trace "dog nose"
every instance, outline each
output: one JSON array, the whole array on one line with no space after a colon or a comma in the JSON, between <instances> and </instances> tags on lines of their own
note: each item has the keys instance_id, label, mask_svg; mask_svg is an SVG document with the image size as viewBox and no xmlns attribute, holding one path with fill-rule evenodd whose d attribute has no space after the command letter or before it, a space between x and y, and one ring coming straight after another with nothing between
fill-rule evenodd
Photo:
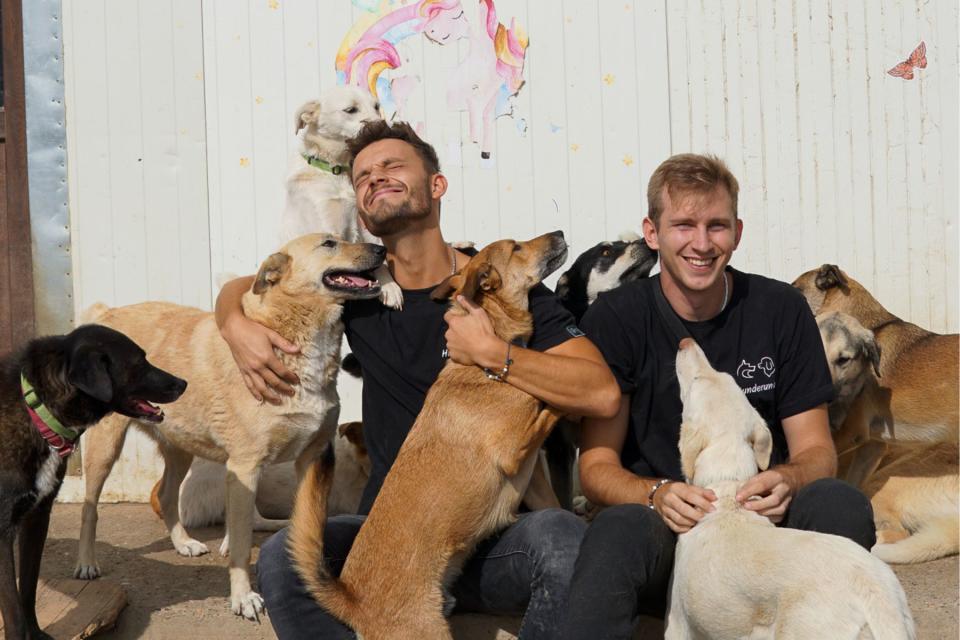
<instances>
[{"instance_id":1,"label":"dog nose","mask_svg":"<svg viewBox=\"0 0 960 640\"><path fill-rule=\"evenodd\" d=\"M681 340L679 344L679 349L684 350L691 347L695 344L694 339L687 337Z\"/></svg>"},{"instance_id":2,"label":"dog nose","mask_svg":"<svg viewBox=\"0 0 960 640\"><path fill-rule=\"evenodd\" d=\"M555 239L562 240L564 240L564 234L562 230L557 230L555 231L548 234L548 235Z\"/></svg>"},{"instance_id":3,"label":"dog nose","mask_svg":"<svg viewBox=\"0 0 960 640\"><path fill-rule=\"evenodd\" d=\"M372 245L375 257L384 257L386 254L386 250L384 246L380 245Z\"/></svg>"}]
</instances>

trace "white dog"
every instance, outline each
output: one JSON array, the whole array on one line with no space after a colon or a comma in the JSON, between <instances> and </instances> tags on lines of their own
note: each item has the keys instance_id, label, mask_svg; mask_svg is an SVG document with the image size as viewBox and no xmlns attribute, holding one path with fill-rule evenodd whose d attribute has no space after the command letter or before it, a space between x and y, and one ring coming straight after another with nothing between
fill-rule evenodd
<instances>
[{"instance_id":1,"label":"white dog","mask_svg":"<svg viewBox=\"0 0 960 640\"><path fill-rule=\"evenodd\" d=\"M379 104L371 94L355 86L337 86L324 92L320 99L308 101L299 108L295 116L295 131L298 137L298 152L292 159L286 186L286 201L280 223L280 244L309 233L328 233L350 242L370 242L380 244L379 240L364 229L358 220L355 194L350 177L346 140L356 135L367 121L381 120ZM380 300L395 309L402 306L402 292L390 275L387 265L383 265L375 274L382 285Z\"/></svg>"},{"instance_id":2,"label":"white dog","mask_svg":"<svg viewBox=\"0 0 960 640\"><path fill-rule=\"evenodd\" d=\"M839 536L775 527L767 518L741 508L734 499L739 486L768 465L772 447L771 435L762 417L755 411L731 376L713 370L700 348L691 339L682 340L676 363L683 409L680 445L682 471L691 484L712 489L718 497L714 511L706 515L693 529L678 538L665 639L706 638L717 640L743 638L913 639L916 633L905 595L891 568L855 543Z\"/></svg>"}]
</instances>

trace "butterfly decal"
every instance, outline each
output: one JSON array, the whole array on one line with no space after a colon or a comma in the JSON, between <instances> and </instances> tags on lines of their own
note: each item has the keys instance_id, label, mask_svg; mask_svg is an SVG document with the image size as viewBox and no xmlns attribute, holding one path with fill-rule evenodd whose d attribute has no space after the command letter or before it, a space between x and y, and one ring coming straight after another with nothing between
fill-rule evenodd
<instances>
[{"instance_id":1,"label":"butterfly decal","mask_svg":"<svg viewBox=\"0 0 960 640\"><path fill-rule=\"evenodd\" d=\"M914 75L913 69L914 67L922 69L927 67L926 50L925 42L921 41L920 43L907 59L887 71L889 75L907 80L913 79Z\"/></svg>"}]
</instances>

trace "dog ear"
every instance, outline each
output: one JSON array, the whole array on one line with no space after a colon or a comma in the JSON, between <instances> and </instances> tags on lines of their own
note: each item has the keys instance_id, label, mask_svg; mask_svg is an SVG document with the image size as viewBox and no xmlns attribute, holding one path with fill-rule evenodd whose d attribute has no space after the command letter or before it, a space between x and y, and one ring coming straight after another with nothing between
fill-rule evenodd
<instances>
[{"instance_id":1,"label":"dog ear","mask_svg":"<svg viewBox=\"0 0 960 640\"><path fill-rule=\"evenodd\" d=\"M478 278L479 286L482 291L487 292L495 291L501 287L502 283L502 279L497 269L491 263L483 263L479 271Z\"/></svg>"},{"instance_id":2,"label":"dog ear","mask_svg":"<svg viewBox=\"0 0 960 640\"><path fill-rule=\"evenodd\" d=\"M848 281L837 265L825 264L821 266L816 275L815 282L816 287L822 291L826 291L832 288L838 288L845 293L849 293L848 285Z\"/></svg>"},{"instance_id":3,"label":"dog ear","mask_svg":"<svg viewBox=\"0 0 960 640\"><path fill-rule=\"evenodd\" d=\"M254 294L261 294L274 285L279 281L289 266L290 260L290 255L283 253L274 253L265 260L258 271L252 290Z\"/></svg>"},{"instance_id":4,"label":"dog ear","mask_svg":"<svg viewBox=\"0 0 960 640\"><path fill-rule=\"evenodd\" d=\"M430 296L432 300L439 301L448 300L456 289L457 289L463 284L463 276L459 273L446 277L437 287L432 290Z\"/></svg>"},{"instance_id":5,"label":"dog ear","mask_svg":"<svg viewBox=\"0 0 960 640\"><path fill-rule=\"evenodd\" d=\"M754 452L758 468L762 471L766 470L769 466L772 449L772 437L770 431L765 422L762 418L757 418L750 439Z\"/></svg>"},{"instance_id":6,"label":"dog ear","mask_svg":"<svg viewBox=\"0 0 960 640\"><path fill-rule=\"evenodd\" d=\"M681 426L679 446L681 461L681 470L688 483L693 481L695 469L695 461L706 445L706 439L700 430L690 423L683 423Z\"/></svg>"},{"instance_id":7,"label":"dog ear","mask_svg":"<svg viewBox=\"0 0 960 640\"><path fill-rule=\"evenodd\" d=\"M88 395L104 403L110 402L113 397L113 386L108 367L106 356L101 352L90 348L76 350L71 356L67 373L68 382Z\"/></svg>"},{"instance_id":8,"label":"dog ear","mask_svg":"<svg viewBox=\"0 0 960 640\"><path fill-rule=\"evenodd\" d=\"M316 100L311 100L302 105L295 114L295 134L299 133L302 128L308 124L316 121L316 113L320 112L321 108L321 103Z\"/></svg>"},{"instance_id":9,"label":"dog ear","mask_svg":"<svg viewBox=\"0 0 960 640\"><path fill-rule=\"evenodd\" d=\"M354 445L360 447L364 446L362 422L358 421L344 423L338 426L338 435L345 437Z\"/></svg>"},{"instance_id":10,"label":"dog ear","mask_svg":"<svg viewBox=\"0 0 960 640\"><path fill-rule=\"evenodd\" d=\"M864 355L869 358L877 378L881 378L880 370L881 350L871 331L870 339L863 342L861 346Z\"/></svg>"}]
</instances>

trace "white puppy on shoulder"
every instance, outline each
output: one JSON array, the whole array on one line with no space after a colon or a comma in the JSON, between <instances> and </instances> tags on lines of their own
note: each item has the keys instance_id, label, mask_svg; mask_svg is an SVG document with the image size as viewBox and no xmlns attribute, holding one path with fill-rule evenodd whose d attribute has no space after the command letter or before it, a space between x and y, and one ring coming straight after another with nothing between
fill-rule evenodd
<instances>
[{"instance_id":1,"label":"white puppy on shoulder","mask_svg":"<svg viewBox=\"0 0 960 640\"><path fill-rule=\"evenodd\" d=\"M337 86L324 92L319 100L308 101L299 108L295 116L295 131L298 137L298 148L286 180L286 201L280 223L280 245L307 233L329 233L349 242L368 242L380 244L379 240L364 229L358 218L354 191L350 177L349 157L346 141L357 134L366 122L381 119L379 103L369 92L354 86ZM402 307L402 292L390 275L387 265L383 265L375 273L382 286L380 298L383 303L394 308Z\"/></svg>"},{"instance_id":2,"label":"white puppy on shoulder","mask_svg":"<svg viewBox=\"0 0 960 640\"><path fill-rule=\"evenodd\" d=\"M714 511L704 516L694 528L678 537L665 639L708 638L715 640L750 638L914 639L914 625L903 590L889 566L852 541L835 535L775 527L767 518L742 508L735 500L737 489L760 469L767 469L772 449L770 430L730 375L715 371L693 339L682 340L676 363L683 409L680 445L682 471L690 483L713 490L718 497Z\"/></svg>"}]
</instances>

